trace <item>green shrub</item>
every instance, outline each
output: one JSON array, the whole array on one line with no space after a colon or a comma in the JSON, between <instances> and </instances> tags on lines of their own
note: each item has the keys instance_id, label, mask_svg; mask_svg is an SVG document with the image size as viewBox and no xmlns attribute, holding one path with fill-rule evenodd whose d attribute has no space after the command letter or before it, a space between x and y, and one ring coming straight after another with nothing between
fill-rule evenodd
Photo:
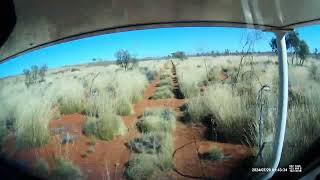
<instances>
[{"instance_id":1,"label":"green shrub","mask_svg":"<svg viewBox=\"0 0 320 180\"><path fill-rule=\"evenodd\" d=\"M201 81L200 81L197 83L198 87L208 86L209 85L209 81L205 79Z\"/></svg>"},{"instance_id":2,"label":"green shrub","mask_svg":"<svg viewBox=\"0 0 320 180\"><path fill-rule=\"evenodd\" d=\"M174 97L174 95L170 89L169 88L165 88L163 89L159 89L158 91L158 88L154 94L153 93L152 99L166 99Z\"/></svg>"},{"instance_id":3,"label":"green shrub","mask_svg":"<svg viewBox=\"0 0 320 180\"><path fill-rule=\"evenodd\" d=\"M257 96L255 94L255 86L254 88L253 84L249 83L239 83L236 87L237 92L239 96L244 96L249 97L253 96L253 97Z\"/></svg>"},{"instance_id":4,"label":"green shrub","mask_svg":"<svg viewBox=\"0 0 320 180\"><path fill-rule=\"evenodd\" d=\"M36 163L35 168L38 174L42 177L47 177L49 174L49 166L45 159L41 158L38 158L36 161Z\"/></svg>"},{"instance_id":5,"label":"green shrub","mask_svg":"<svg viewBox=\"0 0 320 180\"><path fill-rule=\"evenodd\" d=\"M169 78L170 80L171 76L169 73L162 73L160 76L160 80L164 79L168 79Z\"/></svg>"},{"instance_id":6,"label":"green shrub","mask_svg":"<svg viewBox=\"0 0 320 180\"><path fill-rule=\"evenodd\" d=\"M62 78L62 79L54 81L53 85L52 86L49 90L49 95L53 97L55 97L55 102L58 106L61 113L66 114L80 113L83 112L85 103L85 90L83 86L79 80L72 79L66 78Z\"/></svg>"},{"instance_id":7,"label":"green shrub","mask_svg":"<svg viewBox=\"0 0 320 180\"><path fill-rule=\"evenodd\" d=\"M209 72L208 73L208 81L213 82L217 81L218 79L218 74L216 69L214 68L210 68Z\"/></svg>"},{"instance_id":8,"label":"green shrub","mask_svg":"<svg viewBox=\"0 0 320 180\"><path fill-rule=\"evenodd\" d=\"M86 115L91 116L97 117L101 116L98 114L101 114L105 112L106 110L111 112L114 108L114 106L110 100L112 98L109 94L105 93L101 93L98 89L97 91L98 95L97 96L93 95L88 98L85 104L85 106L84 111Z\"/></svg>"},{"instance_id":9,"label":"green shrub","mask_svg":"<svg viewBox=\"0 0 320 180\"><path fill-rule=\"evenodd\" d=\"M148 81L145 75L138 71L134 70L131 71L123 72L115 74L114 78L116 79L109 83L115 83L115 93L116 97L120 97L131 101L131 103L134 103L141 99L143 96L144 91L147 85L148 85Z\"/></svg>"},{"instance_id":10,"label":"green shrub","mask_svg":"<svg viewBox=\"0 0 320 180\"><path fill-rule=\"evenodd\" d=\"M171 63L165 63L164 66L165 71L166 70L170 70L172 66L171 67Z\"/></svg>"},{"instance_id":11,"label":"green shrub","mask_svg":"<svg viewBox=\"0 0 320 180\"><path fill-rule=\"evenodd\" d=\"M158 116L164 119L165 120L174 122L175 120L175 112L170 108L146 108L143 114L143 116Z\"/></svg>"},{"instance_id":12,"label":"green shrub","mask_svg":"<svg viewBox=\"0 0 320 180\"><path fill-rule=\"evenodd\" d=\"M5 136L6 136L7 132L7 130L5 126L4 127L2 123L4 122L0 122L1 123L0 128L0 147L3 145Z\"/></svg>"},{"instance_id":13,"label":"green shrub","mask_svg":"<svg viewBox=\"0 0 320 180\"><path fill-rule=\"evenodd\" d=\"M203 67L197 68L198 63L197 60L183 61L177 68L177 73L180 87L184 95L189 98L187 103L187 111L192 121L200 120L204 117L211 114L217 124L217 133L223 135L225 140L230 142L237 143L255 142L257 139L257 123L259 118L260 104L257 93L262 85L266 85L271 86L272 91L264 91L263 97L267 101L262 101L264 105L262 115L265 123L264 130L264 137L263 141L267 142L263 152L265 164L268 164L268 155L272 154L272 143L270 143L274 135L275 125L274 125L277 114L277 100L279 79L277 71L277 66L274 64L265 65L265 60L259 61L259 57L253 56L252 60L244 61L238 77L239 57L229 61L230 65L225 59L221 64L213 61L208 62L208 67L215 66L225 66L229 76L228 80L221 82L208 83L208 89L203 94L203 96L197 95L191 98L187 96L188 92L188 87L194 84L201 86L205 83L201 82L207 75L206 69ZM309 59L311 63L304 66L292 66L289 70L290 75L289 80L289 98L288 115L286 135L283 148L283 155L279 166L284 167L291 163L307 151L310 146L319 136L320 119L319 106L320 108L319 92L320 70L317 62L311 64L313 60ZM237 77L237 83L233 88L231 83L234 83L236 75ZM257 144L253 144L253 148L257 148ZM192 95L196 93L188 93ZM260 166L265 168L265 165ZM309 93L313 94L312 97Z\"/></svg>"},{"instance_id":14,"label":"green shrub","mask_svg":"<svg viewBox=\"0 0 320 180\"><path fill-rule=\"evenodd\" d=\"M175 114L173 110L169 108L146 108L142 116L137 123L138 128L143 132L172 132L172 131L175 127L175 123L176 119L175 118Z\"/></svg>"},{"instance_id":15,"label":"green shrub","mask_svg":"<svg viewBox=\"0 0 320 180\"><path fill-rule=\"evenodd\" d=\"M6 122L7 118L5 113L7 112L3 112L0 110L1 111L0 114L0 147L2 146L3 142L4 139L7 133ZM3 107L5 106L0 106Z\"/></svg>"},{"instance_id":16,"label":"green shrub","mask_svg":"<svg viewBox=\"0 0 320 180\"><path fill-rule=\"evenodd\" d=\"M173 150L174 150L172 138L172 134L168 133L161 133L160 136L162 137L161 140L161 146L160 151L157 155L158 157L159 163L161 170L168 170L172 168L173 167L172 158Z\"/></svg>"},{"instance_id":17,"label":"green shrub","mask_svg":"<svg viewBox=\"0 0 320 180\"><path fill-rule=\"evenodd\" d=\"M304 95L303 93L298 91L294 89L289 89L288 96L288 103L289 107L299 104L297 105L304 105L308 104L308 99Z\"/></svg>"},{"instance_id":18,"label":"green shrub","mask_svg":"<svg viewBox=\"0 0 320 180\"><path fill-rule=\"evenodd\" d=\"M63 97L60 97L58 100L59 108L61 112L61 113L66 114L81 113L84 109L84 103L83 99L79 98L81 99L72 98L67 96Z\"/></svg>"},{"instance_id":19,"label":"green shrub","mask_svg":"<svg viewBox=\"0 0 320 180\"><path fill-rule=\"evenodd\" d=\"M54 120L58 120L61 119L61 115L60 110L55 110L53 113L53 118Z\"/></svg>"},{"instance_id":20,"label":"green shrub","mask_svg":"<svg viewBox=\"0 0 320 180\"><path fill-rule=\"evenodd\" d=\"M249 108L250 106L248 103L251 97L245 96L241 96L232 93L232 88L228 85L215 85L209 87L202 97L191 98L188 103L188 111L193 121L197 121L208 115L212 115L217 123L219 128L219 132L223 132L225 138L229 141L235 143L241 143L245 141L246 133L251 131L251 127L255 122L255 108ZM251 143L253 140L254 136L249 136Z\"/></svg>"},{"instance_id":21,"label":"green shrub","mask_svg":"<svg viewBox=\"0 0 320 180\"><path fill-rule=\"evenodd\" d=\"M175 127L175 116L172 110L171 109L161 108L150 108L145 110L144 115L137 123L137 127L143 132L171 132Z\"/></svg>"},{"instance_id":22,"label":"green shrub","mask_svg":"<svg viewBox=\"0 0 320 180\"><path fill-rule=\"evenodd\" d=\"M147 108L144 112L142 118L138 121L137 125L140 130L145 133L141 137L133 139L128 145L134 152L139 153L150 153L157 157L158 167L160 171L167 170L172 168L172 156L173 150L172 135L172 131L175 127L175 116L173 110L168 108Z\"/></svg>"},{"instance_id":23,"label":"green shrub","mask_svg":"<svg viewBox=\"0 0 320 180\"><path fill-rule=\"evenodd\" d=\"M113 105L110 101L110 96L106 94L99 94L99 96L93 97L90 98L88 104L87 102L86 108L87 120L83 129L86 135L90 136L94 136L100 139L105 140L112 140L113 138L126 132L126 128L121 119L116 113ZM123 102L124 101L118 101L116 106L118 106L117 110L119 114L125 114L128 112L126 107L124 107L128 105L123 105L123 107L120 107ZM131 106L129 103L130 107L131 112Z\"/></svg>"},{"instance_id":24,"label":"green shrub","mask_svg":"<svg viewBox=\"0 0 320 180\"><path fill-rule=\"evenodd\" d=\"M45 81L45 76L46 72L48 69L47 65L44 65L40 67L36 66L38 65L34 65L32 66L31 67L29 71L29 69L25 69L24 68L23 73L25 76L25 85L28 87L33 84L39 83Z\"/></svg>"},{"instance_id":25,"label":"green shrub","mask_svg":"<svg viewBox=\"0 0 320 180\"><path fill-rule=\"evenodd\" d=\"M131 103L129 101L122 98L120 99L116 102L116 108L115 106L116 112L117 114L121 116L126 116L131 114L133 110Z\"/></svg>"},{"instance_id":26,"label":"green shrub","mask_svg":"<svg viewBox=\"0 0 320 180\"><path fill-rule=\"evenodd\" d=\"M224 157L224 153L223 153L222 149L217 146L212 146L209 150L209 151L203 154L202 155L201 157L208 160L219 160L223 158Z\"/></svg>"},{"instance_id":27,"label":"green shrub","mask_svg":"<svg viewBox=\"0 0 320 180\"><path fill-rule=\"evenodd\" d=\"M292 162L298 158L303 156L311 145L319 138L320 120L320 100L319 91L315 91L312 89L310 94L306 92L302 93L308 100L306 104L302 104L299 102L292 102L288 110L288 115L287 126L286 137L284 141L283 150L284 153L281 159L281 166L288 166Z\"/></svg>"},{"instance_id":28,"label":"green shrub","mask_svg":"<svg viewBox=\"0 0 320 180\"><path fill-rule=\"evenodd\" d=\"M146 69L147 70L143 70L143 74L144 73L146 77L149 82L155 80L158 73L157 72L157 71Z\"/></svg>"},{"instance_id":29,"label":"green shrub","mask_svg":"<svg viewBox=\"0 0 320 180\"><path fill-rule=\"evenodd\" d=\"M136 93L131 96L131 101L132 103L136 103L140 100L143 99L143 94L141 93Z\"/></svg>"},{"instance_id":30,"label":"green shrub","mask_svg":"<svg viewBox=\"0 0 320 180\"><path fill-rule=\"evenodd\" d=\"M101 139L106 140L110 140L117 136L124 134L126 132L126 128L122 120L118 116L109 114L111 115L104 115L98 122L98 137Z\"/></svg>"},{"instance_id":31,"label":"green shrub","mask_svg":"<svg viewBox=\"0 0 320 180\"><path fill-rule=\"evenodd\" d=\"M127 164L127 166L124 173L125 177L130 180L146 180L150 179L157 170L159 170L158 161L157 157L153 155L149 154L141 153L143 154L134 154Z\"/></svg>"},{"instance_id":32,"label":"green shrub","mask_svg":"<svg viewBox=\"0 0 320 180\"><path fill-rule=\"evenodd\" d=\"M55 165L50 175L49 179L54 180L78 180L83 179L83 175L79 167L74 165L72 162L67 161L62 158L57 158L55 162Z\"/></svg>"},{"instance_id":33,"label":"green shrub","mask_svg":"<svg viewBox=\"0 0 320 180\"><path fill-rule=\"evenodd\" d=\"M309 75L311 79L315 80L316 81L320 81L320 70L317 64L313 63L312 63L310 67Z\"/></svg>"},{"instance_id":34,"label":"green shrub","mask_svg":"<svg viewBox=\"0 0 320 180\"><path fill-rule=\"evenodd\" d=\"M96 102L102 97L99 97L91 96L86 102L84 106L84 113L85 115L98 117L99 115L99 106L100 104Z\"/></svg>"},{"instance_id":35,"label":"green shrub","mask_svg":"<svg viewBox=\"0 0 320 180\"><path fill-rule=\"evenodd\" d=\"M154 133L144 134L141 138L137 138L129 143L134 151L140 154L133 154L133 158L128 162L128 165L125 171L125 175L127 179L153 179L156 175L157 177L159 172L169 170L173 167L172 160L173 146L171 134L167 132L163 132L159 133Z\"/></svg>"},{"instance_id":36,"label":"green shrub","mask_svg":"<svg viewBox=\"0 0 320 180\"><path fill-rule=\"evenodd\" d=\"M169 86L167 85L171 86L172 80L171 82L171 78L168 78L164 79L160 80L160 81L158 85L159 86Z\"/></svg>"},{"instance_id":37,"label":"green shrub","mask_svg":"<svg viewBox=\"0 0 320 180\"><path fill-rule=\"evenodd\" d=\"M97 124L98 119L94 117L90 117L90 116L86 118L86 122L84 126L83 125L83 130L85 134L91 137L96 136L97 136L98 132L98 122Z\"/></svg>"},{"instance_id":38,"label":"green shrub","mask_svg":"<svg viewBox=\"0 0 320 180\"><path fill-rule=\"evenodd\" d=\"M48 143L50 135L48 125L49 122L52 118L51 108L50 103L48 103L44 100L40 98L33 98L33 99L20 105L19 110L17 113L16 132L16 142L18 148L29 148L38 147Z\"/></svg>"},{"instance_id":39,"label":"green shrub","mask_svg":"<svg viewBox=\"0 0 320 180\"><path fill-rule=\"evenodd\" d=\"M169 123L165 121L161 118L157 116L147 116L149 117L144 117L140 119L139 120L137 123L137 127L138 127L140 131L145 133L152 132L170 131L172 130L171 123Z\"/></svg>"},{"instance_id":40,"label":"green shrub","mask_svg":"<svg viewBox=\"0 0 320 180\"><path fill-rule=\"evenodd\" d=\"M184 84L180 86L181 90L183 93L185 97L189 98L197 96L200 94L200 89L196 83L184 83Z\"/></svg>"},{"instance_id":41,"label":"green shrub","mask_svg":"<svg viewBox=\"0 0 320 180\"><path fill-rule=\"evenodd\" d=\"M92 146L94 146L96 144L96 140L97 141L95 136L90 136L90 142L88 144Z\"/></svg>"},{"instance_id":42,"label":"green shrub","mask_svg":"<svg viewBox=\"0 0 320 180\"><path fill-rule=\"evenodd\" d=\"M165 86L161 86L157 87L156 92L161 91L172 90L173 89L172 86L168 85L163 85Z\"/></svg>"},{"instance_id":43,"label":"green shrub","mask_svg":"<svg viewBox=\"0 0 320 180\"><path fill-rule=\"evenodd\" d=\"M19 133L17 136L17 147L20 148L30 148L39 147L48 143L50 137L48 128L41 124L26 124L21 131L19 129Z\"/></svg>"},{"instance_id":44,"label":"green shrub","mask_svg":"<svg viewBox=\"0 0 320 180\"><path fill-rule=\"evenodd\" d=\"M118 116L111 113L104 113L102 117L97 118L93 117L88 117L87 120L83 129L86 135L93 136L103 140L111 140L117 136L124 134L126 132L126 128L122 121Z\"/></svg>"},{"instance_id":45,"label":"green shrub","mask_svg":"<svg viewBox=\"0 0 320 180\"><path fill-rule=\"evenodd\" d=\"M129 148L135 152L138 153L143 153L154 154L159 152L161 148L163 141L162 143L163 137L158 133L145 133L147 134L143 134L141 137L135 138L128 143Z\"/></svg>"},{"instance_id":46,"label":"green shrub","mask_svg":"<svg viewBox=\"0 0 320 180\"><path fill-rule=\"evenodd\" d=\"M198 96L190 98L188 102L187 103L187 110L189 117L188 121L193 122L198 122L202 120L203 118L203 117L207 116L210 112L210 110L206 102L206 96Z\"/></svg>"}]
</instances>

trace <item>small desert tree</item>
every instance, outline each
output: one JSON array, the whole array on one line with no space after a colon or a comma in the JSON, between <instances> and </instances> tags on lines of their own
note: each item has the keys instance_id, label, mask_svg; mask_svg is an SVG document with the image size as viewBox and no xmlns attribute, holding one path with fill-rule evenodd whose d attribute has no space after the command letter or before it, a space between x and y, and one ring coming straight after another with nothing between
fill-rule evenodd
<instances>
[{"instance_id":1,"label":"small desert tree","mask_svg":"<svg viewBox=\"0 0 320 180\"><path fill-rule=\"evenodd\" d=\"M25 84L28 88L32 83L31 78L31 73L29 69L25 69L24 68L23 73L25 76Z\"/></svg>"},{"instance_id":2,"label":"small desert tree","mask_svg":"<svg viewBox=\"0 0 320 180\"><path fill-rule=\"evenodd\" d=\"M275 38L273 38L271 39L269 44L272 50L272 52L277 53L277 43Z\"/></svg>"},{"instance_id":3,"label":"small desert tree","mask_svg":"<svg viewBox=\"0 0 320 180\"><path fill-rule=\"evenodd\" d=\"M44 66L41 66L39 70L39 74L40 82L46 81L45 80L45 75L48 69L47 65L42 65Z\"/></svg>"},{"instance_id":4,"label":"small desert tree","mask_svg":"<svg viewBox=\"0 0 320 180\"><path fill-rule=\"evenodd\" d=\"M299 34L297 32L293 31L291 33L290 31L286 37L287 46L288 46L287 48L292 55L291 63L293 64L294 58L296 57L297 59L297 55L299 47L300 42L301 42L299 38Z\"/></svg>"},{"instance_id":5,"label":"small desert tree","mask_svg":"<svg viewBox=\"0 0 320 180\"><path fill-rule=\"evenodd\" d=\"M305 60L309 53L310 53L309 48L307 44L304 40L301 40L299 44L299 47L297 53L299 57L300 60L299 65L303 65Z\"/></svg>"},{"instance_id":6,"label":"small desert tree","mask_svg":"<svg viewBox=\"0 0 320 180\"><path fill-rule=\"evenodd\" d=\"M38 78L38 71L39 69L37 65L33 65L32 67L31 65L31 74L32 84L37 82Z\"/></svg>"},{"instance_id":7,"label":"small desert tree","mask_svg":"<svg viewBox=\"0 0 320 180\"><path fill-rule=\"evenodd\" d=\"M313 54L316 59L320 58L319 57L319 53L317 48L315 48Z\"/></svg>"},{"instance_id":8,"label":"small desert tree","mask_svg":"<svg viewBox=\"0 0 320 180\"><path fill-rule=\"evenodd\" d=\"M288 52L292 54L291 62L292 64L294 63L294 59L298 60L298 56L300 59L300 64L301 62L301 56L299 55L300 43L302 43L302 40L300 40L299 35L297 32L293 31L287 34L285 38L286 40L286 47L288 51ZM277 46L276 39L274 38L272 38L269 44L272 49L273 52L277 53ZM305 44L301 45L303 46L305 46ZM302 47L304 48L306 47Z\"/></svg>"},{"instance_id":9,"label":"small desert tree","mask_svg":"<svg viewBox=\"0 0 320 180\"><path fill-rule=\"evenodd\" d=\"M182 60L187 59L187 57L185 53L186 52L181 51L177 51L177 52L172 53L172 57L177 59Z\"/></svg>"},{"instance_id":10,"label":"small desert tree","mask_svg":"<svg viewBox=\"0 0 320 180\"><path fill-rule=\"evenodd\" d=\"M116 62L120 67L125 69L125 72L128 68L130 63L131 63L132 59L130 54L128 50L120 49L122 50L118 50L115 54L116 60L117 58Z\"/></svg>"},{"instance_id":11,"label":"small desert tree","mask_svg":"<svg viewBox=\"0 0 320 180\"><path fill-rule=\"evenodd\" d=\"M320 59L320 52L318 48L315 48L314 53L314 55L316 59Z\"/></svg>"},{"instance_id":12,"label":"small desert tree","mask_svg":"<svg viewBox=\"0 0 320 180\"><path fill-rule=\"evenodd\" d=\"M234 90L237 85L240 78L244 74L249 73L247 74L253 75L253 63L249 63L251 64L251 71L244 71L243 68L245 61L249 61L248 60L252 62L254 58L253 59L254 46L256 42L262 39L262 36L260 32L250 32L246 34L245 34L241 40L240 43L242 47L241 48L241 53L240 51L241 56L240 57L240 61L238 66L233 74L231 74L231 79L232 89Z\"/></svg>"},{"instance_id":13,"label":"small desert tree","mask_svg":"<svg viewBox=\"0 0 320 180\"><path fill-rule=\"evenodd\" d=\"M131 58L131 69L133 69L137 67L138 67L138 59L134 56L132 57Z\"/></svg>"},{"instance_id":14,"label":"small desert tree","mask_svg":"<svg viewBox=\"0 0 320 180\"><path fill-rule=\"evenodd\" d=\"M29 69L25 69L24 68L23 73L25 76L25 85L28 87L33 84L45 81L45 74L48 69L47 65L44 65L39 68L37 65L33 65L29 71Z\"/></svg>"},{"instance_id":15,"label":"small desert tree","mask_svg":"<svg viewBox=\"0 0 320 180\"><path fill-rule=\"evenodd\" d=\"M225 55L230 55L230 50L229 49L225 49L224 54Z\"/></svg>"}]
</instances>

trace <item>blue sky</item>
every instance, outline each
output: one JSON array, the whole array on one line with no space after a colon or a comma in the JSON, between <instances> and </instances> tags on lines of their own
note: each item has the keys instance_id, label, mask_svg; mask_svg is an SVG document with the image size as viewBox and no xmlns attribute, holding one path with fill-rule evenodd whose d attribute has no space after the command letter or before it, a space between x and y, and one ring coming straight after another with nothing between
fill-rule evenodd
<instances>
[{"instance_id":1,"label":"blue sky","mask_svg":"<svg viewBox=\"0 0 320 180\"><path fill-rule=\"evenodd\" d=\"M23 69L31 67L33 65L40 65L47 64L49 68L59 67L59 66L91 62L93 58L108 60L114 60L114 53L120 49L127 49L131 53L137 56L138 58L164 56L176 51L181 50L191 54L199 52L213 51L223 51L228 48L232 51L239 50L241 46L240 43L242 36L252 30L236 28L202 27L190 27L180 28L165 28L133 31L109 34L86 38L56 45L34 51L24 55L15 58L0 64L0 77L4 77L21 73ZM301 38L307 42L311 50L315 48L320 49L320 25L297 29ZM272 37L274 37L273 33L263 32L263 39L256 43L255 48L256 51L270 51L269 42Z\"/></svg>"}]
</instances>

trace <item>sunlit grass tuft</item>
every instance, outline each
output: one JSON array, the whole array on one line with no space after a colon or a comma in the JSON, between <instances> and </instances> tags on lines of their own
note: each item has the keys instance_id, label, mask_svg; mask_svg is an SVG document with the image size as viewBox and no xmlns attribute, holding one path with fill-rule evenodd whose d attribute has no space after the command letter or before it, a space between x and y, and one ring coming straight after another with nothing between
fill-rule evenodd
<instances>
[{"instance_id":1,"label":"sunlit grass tuft","mask_svg":"<svg viewBox=\"0 0 320 180\"><path fill-rule=\"evenodd\" d=\"M148 132L171 132L175 127L175 117L173 111L169 109L150 108L145 110L144 115L142 118L140 118L137 124L138 128L143 132L147 133Z\"/></svg>"},{"instance_id":2,"label":"sunlit grass tuft","mask_svg":"<svg viewBox=\"0 0 320 180\"><path fill-rule=\"evenodd\" d=\"M19 104L19 109L17 113L16 130L16 139L18 148L29 148L38 147L48 143L50 135L48 125L50 119L52 119L51 114L51 104L44 99L35 97L35 98L30 99L23 104Z\"/></svg>"},{"instance_id":3,"label":"sunlit grass tuft","mask_svg":"<svg viewBox=\"0 0 320 180\"><path fill-rule=\"evenodd\" d=\"M149 154L143 153L141 154L134 154L134 155L129 161L125 170L124 174L126 178L126 179L133 180L137 180L150 179L153 175L158 169L158 162L159 162L156 156Z\"/></svg>"},{"instance_id":4,"label":"sunlit grass tuft","mask_svg":"<svg viewBox=\"0 0 320 180\"><path fill-rule=\"evenodd\" d=\"M42 158L38 158L36 161L35 169L40 176L43 177L47 177L49 174L49 166L46 160Z\"/></svg>"},{"instance_id":5,"label":"sunlit grass tuft","mask_svg":"<svg viewBox=\"0 0 320 180\"><path fill-rule=\"evenodd\" d=\"M210 147L209 151L201 155L201 158L208 160L210 160L214 161L222 159L224 156L224 154L221 148L217 146L213 146L211 147Z\"/></svg>"},{"instance_id":6,"label":"sunlit grass tuft","mask_svg":"<svg viewBox=\"0 0 320 180\"><path fill-rule=\"evenodd\" d=\"M84 127L83 129L86 135L90 136L94 136L100 139L105 140L111 140L120 135L122 135L127 131L125 126L121 119L118 116L111 113L107 113L102 115L102 116L98 118L94 117L88 117Z\"/></svg>"},{"instance_id":7,"label":"sunlit grass tuft","mask_svg":"<svg viewBox=\"0 0 320 180\"><path fill-rule=\"evenodd\" d=\"M49 179L52 180L80 180L84 178L84 176L80 168L72 163L72 162L66 160L60 157L59 157L55 160L55 164L54 167L50 173Z\"/></svg>"},{"instance_id":8,"label":"sunlit grass tuft","mask_svg":"<svg viewBox=\"0 0 320 180\"><path fill-rule=\"evenodd\" d=\"M168 86L162 86L158 88L157 89L154 94L153 93L152 99L168 99L174 97L174 95L171 90Z\"/></svg>"},{"instance_id":9,"label":"sunlit grass tuft","mask_svg":"<svg viewBox=\"0 0 320 180\"><path fill-rule=\"evenodd\" d=\"M158 87L161 86L169 86L173 83L172 82L171 78L167 78L165 79L161 79L158 85Z\"/></svg>"},{"instance_id":10,"label":"sunlit grass tuft","mask_svg":"<svg viewBox=\"0 0 320 180\"><path fill-rule=\"evenodd\" d=\"M128 146L131 150L138 154L133 154L131 160L129 161L125 171L125 175L127 179L153 179L153 177L156 177L159 172L164 172L169 170L173 167L172 160L173 147L172 134L173 130L175 126L175 117L174 113L172 109L164 108L150 108L145 110L142 117L137 124L138 128L143 132L142 136L136 138L129 142Z\"/></svg>"},{"instance_id":11,"label":"sunlit grass tuft","mask_svg":"<svg viewBox=\"0 0 320 180\"><path fill-rule=\"evenodd\" d=\"M116 102L115 107L116 113L121 116L126 116L132 114L133 110L131 103L127 100L123 99L118 99Z\"/></svg>"}]
</instances>

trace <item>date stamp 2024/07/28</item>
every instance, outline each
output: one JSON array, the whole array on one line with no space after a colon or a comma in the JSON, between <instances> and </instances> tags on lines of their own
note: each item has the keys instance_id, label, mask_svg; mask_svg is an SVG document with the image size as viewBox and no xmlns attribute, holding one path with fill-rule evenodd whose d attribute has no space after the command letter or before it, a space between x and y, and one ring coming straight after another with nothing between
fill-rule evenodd
<instances>
[{"instance_id":1,"label":"date stamp 2024/07/28","mask_svg":"<svg viewBox=\"0 0 320 180\"><path fill-rule=\"evenodd\" d=\"M279 168L252 168L252 172L269 172L273 171L280 172L302 172L302 166L300 165L289 165L289 167Z\"/></svg>"}]
</instances>

